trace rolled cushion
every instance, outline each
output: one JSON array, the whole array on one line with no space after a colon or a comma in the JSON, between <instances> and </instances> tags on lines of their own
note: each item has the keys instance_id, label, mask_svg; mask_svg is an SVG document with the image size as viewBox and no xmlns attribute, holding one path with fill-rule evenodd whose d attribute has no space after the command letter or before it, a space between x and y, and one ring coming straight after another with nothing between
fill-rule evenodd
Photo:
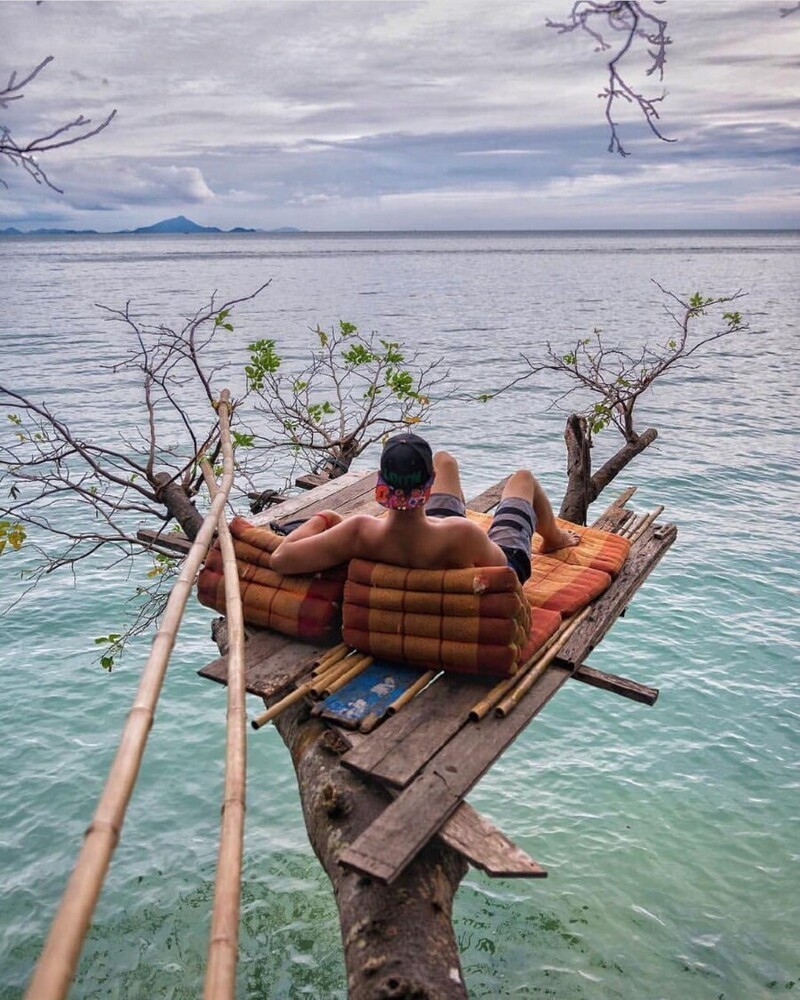
<instances>
[{"instance_id":1,"label":"rolled cushion","mask_svg":"<svg viewBox=\"0 0 800 1000\"><path fill-rule=\"evenodd\" d=\"M244 519L236 517L229 524L236 556L245 623L273 629L287 635L311 641L333 637L339 630L346 566L336 567L318 574L285 576L270 569L270 556L284 538L269 529L251 524ZM225 598L221 551L217 542L210 551L198 579L198 600L205 605L224 614Z\"/></svg>"}]
</instances>

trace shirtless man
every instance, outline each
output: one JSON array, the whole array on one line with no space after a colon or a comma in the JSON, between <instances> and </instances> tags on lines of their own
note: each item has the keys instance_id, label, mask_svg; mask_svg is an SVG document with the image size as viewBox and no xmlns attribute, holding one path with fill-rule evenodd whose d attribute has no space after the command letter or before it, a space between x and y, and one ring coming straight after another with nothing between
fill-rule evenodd
<instances>
[{"instance_id":1,"label":"shirtless man","mask_svg":"<svg viewBox=\"0 0 800 1000\"><path fill-rule=\"evenodd\" d=\"M284 574L316 572L358 557L411 568L464 568L476 566L511 565L523 583L530 575L531 538L535 528L543 538L545 552L579 543L578 534L558 528L548 499L538 481L527 470L519 470L509 478L488 533L467 519L456 460L445 451L433 455L427 441L408 431L388 439L383 450L375 497L388 511L387 516L355 515L345 519L333 510L321 511L288 535L271 557L271 569Z\"/></svg>"}]
</instances>

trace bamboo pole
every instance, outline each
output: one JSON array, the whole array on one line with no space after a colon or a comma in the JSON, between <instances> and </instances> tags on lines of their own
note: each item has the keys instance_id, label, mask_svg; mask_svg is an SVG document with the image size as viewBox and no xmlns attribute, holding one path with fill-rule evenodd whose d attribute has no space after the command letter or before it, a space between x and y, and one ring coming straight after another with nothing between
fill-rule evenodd
<instances>
[{"instance_id":1,"label":"bamboo pole","mask_svg":"<svg viewBox=\"0 0 800 1000\"><path fill-rule=\"evenodd\" d=\"M26 1000L62 1000L68 992L86 933L114 850L119 839L127 807L138 773L170 655L185 606L192 591L197 573L205 558L232 484L233 472L232 468L225 470L219 494L214 499L170 593L160 628L155 635L133 704L123 728L118 749L92 820L84 836L84 841L25 995ZM230 407L228 390L221 392L218 409L220 428L228 426Z\"/></svg>"},{"instance_id":2,"label":"bamboo pole","mask_svg":"<svg viewBox=\"0 0 800 1000\"><path fill-rule=\"evenodd\" d=\"M537 664L539 660L554 644L558 642L565 631L571 625L571 620L567 620L560 625L556 632L543 643L526 662L522 664L516 673L504 679L492 688L469 712L469 720L474 721L480 721L501 699L504 695L520 682L524 675Z\"/></svg>"},{"instance_id":3,"label":"bamboo pole","mask_svg":"<svg viewBox=\"0 0 800 1000\"><path fill-rule=\"evenodd\" d=\"M386 716L391 716L397 713L401 708L415 697L439 672L438 670L430 670L421 675L413 684L388 706L385 712Z\"/></svg>"},{"instance_id":4,"label":"bamboo pole","mask_svg":"<svg viewBox=\"0 0 800 1000\"><path fill-rule=\"evenodd\" d=\"M646 515L634 515L633 517L626 521L619 531L619 535L630 540L634 534L644 522L646 518Z\"/></svg>"},{"instance_id":5,"label":"bamboo pole","mask_svg":"<svg viewBox=\"0 0 800 1000\"><path fill-rule=\"evenodd\" d=\"M637 528L635 532L630 539L632 544L638 540L642 536L645 531L665 509L663 505L659 505L656 509L646 516L641 524Z\"/></svg>"},{"instance_id":6,"label":"bamboo pole","mask_svg":"<svg viewBox=\"0 0 800 1000\"><path fill-rule=\"evenodd\" d=\"M339 674L339 676L329 680L318 690L313 693L319 693L320 697L326 697L342 688L351 680L370 666L373 662L373 656L366 654L354 660L353 664L345 671Z\"/></svg>"},{"instance_id":7,"label":"bamboo pole","mask_svg":"<svg viewBox=\"0 0 800 1000\"><path fill-rule=\"evenodd\" d=\"M357 654L348 657L333 666L328 672L314 679L310 692L313 698L319 699L326 696L336 689L331 686L344 676L351 678L361 671L354 669L365 659L365 654Z\"/></svg>"},{"instance_id":8,"label":"bamboo pole","mask_svg":"<svg viewBox=\"0 0 800 1000\"><path fill-rule=\"evenodd\" d=\"M559 637L558 642L554 644L544 656L540 658L513 689L495 708L495 714L502 718L508 715L548 667L565 643L575 630L588 616L592 610L591 605L579 613L567 626Z\"/></svg>"},{"instance_id":9,"label":"bamboo pole","mask_svg":"<svg viewBox=\"0 0 800 1000\"><path fill-rule=\"evenodd\" d=\"M341 660L351 652L350 648L343 643L334 647L321 656L310 673L315 677L324 673L329 668Z\"/></svg>"},{"instance_id":10,"label":"bamboo pole","mask_svg":"<svg viewBox=\"0 0 800 1000\"><path fill-rule=\"evenodd\" d=\"M225 780L215 888L204 990L204 1000L233 1000L235 993L239 930L242 862L246 805L246 703L245 680L245 633L237 563L233 543L224 514L219 520L218 531L223 562L226 616L229 642ZM215 497L219 491L209 464L205 460L200 464L211 496ZM222 434L223 461L233 467L233 456L229 434Z\"/></svg>"}]
</instances>

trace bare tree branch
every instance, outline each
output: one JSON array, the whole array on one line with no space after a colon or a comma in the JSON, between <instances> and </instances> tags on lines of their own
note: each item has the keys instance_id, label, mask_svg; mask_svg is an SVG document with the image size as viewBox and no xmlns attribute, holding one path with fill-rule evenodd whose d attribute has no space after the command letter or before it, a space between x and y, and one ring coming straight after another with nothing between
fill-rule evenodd
<instances>
[{"instance_id":1,"label":"bare tree branch","mask_svg":"<svg viewBox=\"0 0 800 1000\"><path fill-rule=\"evenodd\" d=\"M92 120L81 115L55 128L45 135L26 141L17 141L8 125L0 124L0 155L17 167L21 167L38 184L43 184L58 193L64 193L50 179L38 159L41 154L82 142L98 134L108 127L118 112L114 109L97 125L92 126ZM0 108L7 111L12 103L24 97L23 89L36 78L55 57L49 55L21 79L17 79L17 71L12 71L4 88L0 90ZM0 184L7 189L8 183L0 177Z\"/></svg>"},{"instance_id":2,"label":"bare tree branch","mask_svg":"<svg viewBox=\"0 0 800 1000\"><path fill-rule=\"evenodd\" d=\"M279 431L263 441L268 447L289 449L316 469L323 469L333 477L343 474L360 453L391 430L423 421L434 404L431 394L447 380L448 372L441 370L441 360L423 364L417 352L408 355L400 344L382 339L374 333L364 337L353 324L343 322L328 332L318 327L312 332L317 341L305 366L288 373L276 352L274 340L260 341L251 345L251 363L248 367L248 382L258 395L257 409L271 417Z\"/></svg>"},{"instance_id":3,"label":"bare tree branch","mask_svg":"<svg viewBox=\"0 0 800 1000\"><path fill-rule=\"evenodd\" d=\"M608 64L608 82L598 96L605 101L605 117L610 130L609 152L615 152L624 157L629 155L619 138L618 124L614 117L615 102L620 99L639 109L651 131L659 139L666 142L675 142L660 131L658 107L666 95L647 97L629 82L624 72L623 62L637 43L639 49L644 49L651 62L646 75L656 74L663 81L667 49L672 42L667 33L667 22L648 10L640 0L613 0L607 3L594 0L576 0L571 9L569 20L560 22L546 19L546 25L561 34L578 30L587 33L593 41L597 52L612 50L614 46L605 40L603 30L620 34L622 38ZM665 0L651 0L655 5Z\"/></svg>"}]
</instances>

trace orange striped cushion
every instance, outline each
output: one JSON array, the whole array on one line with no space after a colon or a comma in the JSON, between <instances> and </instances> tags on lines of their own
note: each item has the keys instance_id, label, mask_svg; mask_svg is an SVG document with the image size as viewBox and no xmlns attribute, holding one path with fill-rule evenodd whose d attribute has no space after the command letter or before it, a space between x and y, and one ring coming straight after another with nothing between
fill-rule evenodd
<instances>
[{"instance_id":1,"label":"orange striped cushion","mask_svg":"<svg viewBox=\"0 0 800 1000\"><path fill-rule=\"evenodd\" d=\"M610 585L611 577L608 573L595 569L579 566L573 566L546 555L536 555L532 560L532 575L523 587L524 594L531 606L544 608L568 616L582 609Z\"/></svg>"},{"instance_id":2,"label":"orange striped cushion","mask_svg":"<svg viewBox=\"0 0 800 1000\"><path fill-rule=\"evenodd\" d=\"M589 527L578 525L557 518L556 521L561 528L574 531L580 535L580 543L576 546L564 548L546 553L547 557L571 566L588 567L616 576L630 551L630 541L612 533ZM467 517L488 531L493 515L467 510ZM532 547L532 552L537 558L541 557L542 540L540 535L534 533Z\"/></svg>"},{"instance_id":3,"label":"orange striped cushion","mask_svg":"<svg viewBox=\"0 0 800 1000\"><path fill-rule=\"evenodd\" d=\"M516 574L507 567L431 570L408 569L364 560L351 560L344 598L342 635L345 642L376 656L472 674L510 675L515 671L523 648L530 642L531 613ZM545 618L536 622L540 630L544 627Z\"/></svg>"},{"instance_id":4,"label":"orange striped cushion","mask_svg":"<svg viewBox=\"0 0 800 1000\"><path fill-rule=\"evenodd\" d=\"M318 574L284 576L269 569L270 557L283 538L267 528L253 525L237 516L229 525L234 542L245 623L273 629L296 638L315 640L327 638L338 631L346 570L344 565ZM210 551L198 579L198 600L205 605L224 614L225 599L221 552L217 543Z\"/></svg>"}]
</instances>

